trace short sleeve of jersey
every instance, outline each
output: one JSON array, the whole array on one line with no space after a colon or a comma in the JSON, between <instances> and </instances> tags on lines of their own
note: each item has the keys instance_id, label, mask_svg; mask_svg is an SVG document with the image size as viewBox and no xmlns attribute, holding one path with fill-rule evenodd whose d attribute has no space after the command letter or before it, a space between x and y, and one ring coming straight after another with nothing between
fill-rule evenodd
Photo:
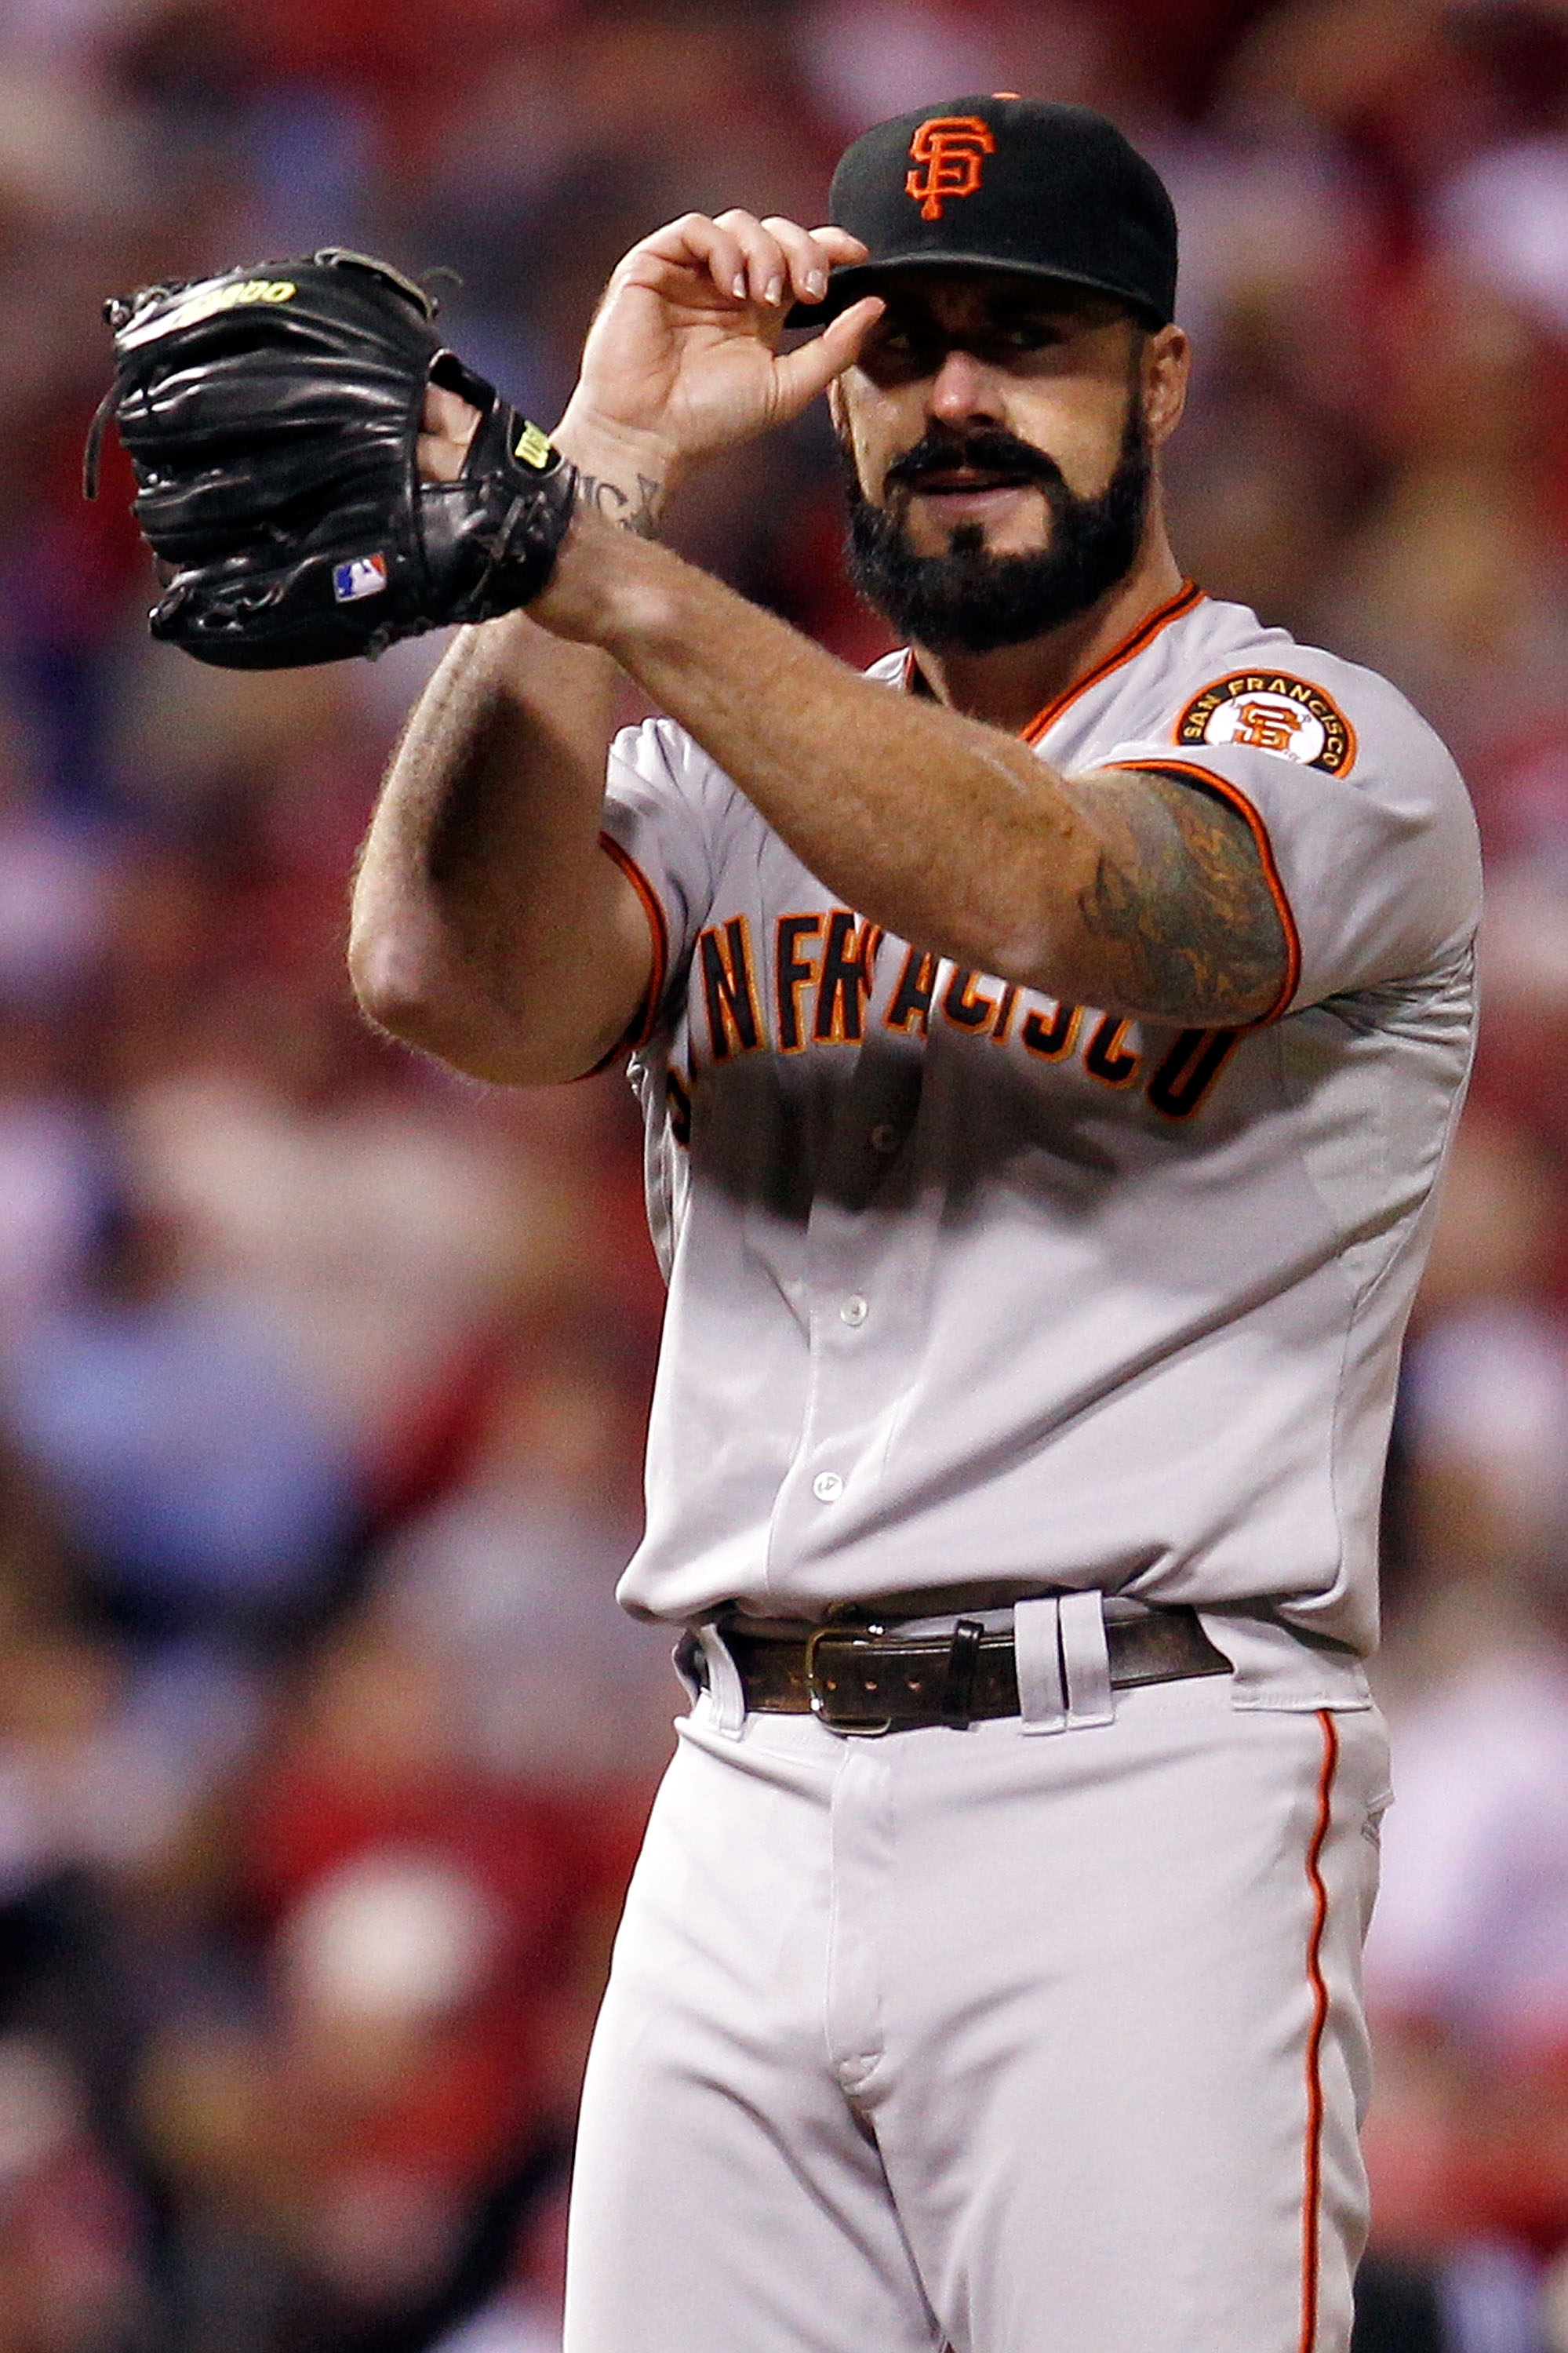
<instances>
[{"instance_id":1,"label":"short sleeve of jersey","mask_svg":"<svg viewBox=\"0 0 1568 2353\"><path fill-rule=\"evenodd\" d=\"M649 917L653 941L653 964L639 1044L653 1033L674 981L683 973L714 898L715 843L736 797L733 785L683 730L668 719L656 718L620 732L610 747L602 826L604 845L638 891Z\"/></svg>"},{"instance_id":2,"label":"short sleeve of jersey","mask_svg":"<svg viewBox=\"0 0 1568 2353\"><path fill-rule=\"evenodd\" d=\"M1472 939L1479 913L1480 868L1477 827L1463 780L1443 744L1396 691L1371 673L1336 663L1325 682L1350 723L1338 765L1315 765L1285 752L1229 741L1150 739L1119 742L1097 766L1142 768L1189 779L1219 793L1251 823L1286 929L1292 965L1276 1015L1360 990L1422 976L1455 959Z\"/></svg>"}]
</instances>

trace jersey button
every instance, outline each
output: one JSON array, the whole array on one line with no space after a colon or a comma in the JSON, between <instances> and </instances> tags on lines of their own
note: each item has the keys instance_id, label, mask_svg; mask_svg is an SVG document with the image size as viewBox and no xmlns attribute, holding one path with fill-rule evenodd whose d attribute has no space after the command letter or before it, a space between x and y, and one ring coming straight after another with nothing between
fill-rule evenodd
<instances>
[{"instance_id":1,"label":"jersey button","mask_svg":"<svg viewBox=\"0 0 1568 2353\"><path fill-rule=\"evenodd\" d=\"M844 1481L841 1475L830 1471L818 1473L812 1483L812 1491L816 1498L825 1504L838 1500L843 1492Z\"/></svg>"},{"instance_id":2,"label":"jersey button","mask_svg":"<svg viewBox=\"0 0 1568 2353\"><path fill-rule=\"evenodd\" d=\"M852 1294L842 1302L840 1311L841 1320L849 1327L857 1328L864 1323L869 1313L868 1300L859 1294Z\"/></svg>"},{"instance_id":3,"label":"jersey button","mask_svg":"<svg viewBox=\"0 0 1568 2353\"><path fill-rule=\"evenodd\" d=\"M869 1140L872 1149L879 1155L889 1155L897 1150L900 1141L898 1131L890 1124L882 1122L870 1130Z\"/></svg>"}]
</instances>

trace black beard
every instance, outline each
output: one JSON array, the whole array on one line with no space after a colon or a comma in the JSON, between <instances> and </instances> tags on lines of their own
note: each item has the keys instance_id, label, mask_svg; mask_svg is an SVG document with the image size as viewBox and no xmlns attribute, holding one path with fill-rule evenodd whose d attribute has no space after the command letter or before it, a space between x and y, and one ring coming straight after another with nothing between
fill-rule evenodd
<instances>
[{"instance_id":1,"label":"black beard","mask_svg":"<svg viewBox=\"0 0 1568 2353\"><path fill-rule=\"evenodd\" d=\"M1118 461L1105 491L1093 498L1074 494L1049 457L995 427L953 436L934 428L888 471L893 485L959 460L1036 482L1053 518L1050 539L1040 551L996 555L986 551L982 525L964 522L953 531L947 554L924 557L912 553L901 509L875 506L864 496L849 449L842 444L849 508L846 566L854 587L905 638L937 651L983 654L1044 635L1087 612L1128 575L1142 542L1151 473L1151 455L1140 400L1132 398Z\"/></svg>"}]
</instances>

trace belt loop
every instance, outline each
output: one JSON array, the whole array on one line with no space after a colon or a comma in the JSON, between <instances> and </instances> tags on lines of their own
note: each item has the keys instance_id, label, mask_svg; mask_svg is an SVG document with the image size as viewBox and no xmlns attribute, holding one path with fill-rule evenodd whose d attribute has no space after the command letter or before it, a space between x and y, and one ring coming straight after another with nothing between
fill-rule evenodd
<instances>
[{"instance_id":1,"label":"belt loop","mask_svg":"<svg viewBox=\"0 0 1568 2353\"><path fill-rule=\"evenodd\" d=\"M1102 1594L1097 1589L1063 1595L1059 1605L1058 1620L1068 1727L1107 1725L1115 1720Z\"/></svg>"},{"instance_id":2,"label":"belt loop","mask_svg":"<svg viewBox=\"0 0 1568 2353\"><path fill-rule=\"evenodd\" d=\"M1027 1735L1055 1733L1065 1730L1068 1718L1058 1627L1058 1596L1044 1596L1018 1602L1014 1608L1014 1650L1022 1732Z\"/></svg>"},{"instance_id":3,"label":"belt loop","mask_svg":"<svg viewBox=\"0 0 1568 2353\"><path fill-rule=\"evenodd\" d=\"M703 1621L695 1630L705 1663L709 1724L713 1729L726 1736L738 1740L747 1711L741 1675L715 1621Z\"/></svg>"},{"instance_id":4,"label":"belt loop","mask_svg":"<svg viewBox=\"0 0 1568 2353\"><path fill-rule=\"evenodd\" d=\"M971 1721L970 1707L984 1632L983 1623L977 1620L959 1619L955 1625L938 1704L943 1721L952 1728L966 1729Z\"/></svg>"}]
</instances>

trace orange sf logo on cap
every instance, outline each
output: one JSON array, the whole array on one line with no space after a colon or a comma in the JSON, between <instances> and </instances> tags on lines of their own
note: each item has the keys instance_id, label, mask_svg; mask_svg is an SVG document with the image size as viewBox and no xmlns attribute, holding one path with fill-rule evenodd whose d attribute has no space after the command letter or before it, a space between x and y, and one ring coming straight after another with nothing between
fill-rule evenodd
<instances>
[{"instance_id":1,"label":"orange sf logo on cap","mask_svg":"<svg viewBox=\"0 0 1568 2353\"><path fill-rule=\"evenodd\" d=\"M945 200L971 196L980 187L983 157L994 152L996 141L989 125L978 116L929 118L916 129L908 153L919 168L906 174L906 189L910 197L920 201L921 215L926 220L940 219Z\"/></svg>"}]
</instances>

